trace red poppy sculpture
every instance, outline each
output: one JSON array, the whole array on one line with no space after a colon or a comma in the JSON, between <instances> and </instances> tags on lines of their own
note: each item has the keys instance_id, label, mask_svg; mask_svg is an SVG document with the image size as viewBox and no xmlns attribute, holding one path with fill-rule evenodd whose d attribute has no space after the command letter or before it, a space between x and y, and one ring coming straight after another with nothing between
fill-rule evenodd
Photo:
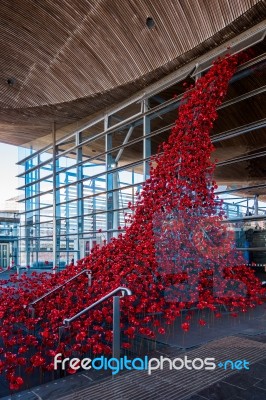
<instances>
[{"instance_id":1,"label":"red poppy sculpture","mask_svg":"<svg viewBox=\"0 0 266 400\"><path fill-rule=\"evenodd\" d=\"M63 337L59 336L59 328L65 318L72 316L107 293L119 286L129 287L134 295L121 299L121 322L124 338L122 347L128 350L137 333L152 339L165 333L170 325L179 317L184 309L211 310L216 318L222 317L220 307L225 305L234 317L260 303L264 290L252 271L244 265L244 261L234 248L234 239L222 221L225 217L222 208L222 203L215 195L216 184L213 178L215 163L210 160L214 148L210 139L210 133L217 116L217 108L222 102L226 94L229 82L241 62L246 58L242 55L233 55L217 61L210 70L185 93L178 111L178 118L168 140L161 147L150 163L150 178L146 181L134 207L129 205L132 211L127 217L125 231L102 247L96 246L89 256L55 275L45 273L28 276L24 274L20 279L14 274L9 280L1 281L0 292L0 373L4 374L12 391L27 386L27 376L37 370L42 374L53 374L53 357L60 352L66 357L104 354L109 355L111 351L112 335L112 304L111 300L75 321ZM75 275L85 267L92 271L92 284L89 288L86 275L82 274L68 284L63 290L59 290L36 304L34 316L29 313L28 305L32 301ZM189 332L191 315L189 310L185 321L180 324L180 331ZM207 324L201 317L198 321L199 329Z\"/></svg>"}]
</instances>

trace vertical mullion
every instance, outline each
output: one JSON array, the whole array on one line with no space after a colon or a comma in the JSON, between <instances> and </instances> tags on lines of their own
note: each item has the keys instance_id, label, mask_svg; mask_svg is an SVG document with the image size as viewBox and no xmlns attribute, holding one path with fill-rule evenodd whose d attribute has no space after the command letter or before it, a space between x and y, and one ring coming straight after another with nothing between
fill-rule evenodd
<instances>
[{"instance_id":1,"label":"vertical mullion","mask_svg":"<svg viewBox=\"0 0 266 400\"><path fill-rule=\"evenodd\" d=\"M82 161L82 146L81 146L77 148L76 152L77 172L76 170L77 176L77 226L77 231L78 235L77 240L77 251L78 249L77 257L79 260L80 256L80 240L83 236L84 226L84 217L83 219L84 214L83 193L83 182L81 181L83 178L83 164L79 165ZM82 134L83 133L79 132L76 135L76 146L77 146L82 143Z\"/></svg>"},{"instance_id":2,"label":"vertical mullion","mask_svg":"<svg viewBox=\"0 0 266 400\"><path fill-rule=\"evenodd\" d=\"M52 135L53 143L53 164L52 168L53 172L53 267L55 268L58 264L59 259L60 239L60 225L61 227L60 218L60 200L59 177L59 173L58 168L59 164L59 160L57 157L58 152L58 148L56 145L56 134L55 123L53 123Z\"/></svg>"},{"instance_id":3,"label":"vertical mullion","mask_svg":"<svg viewBox=\"0 0 266 400\"><path fill-rule=\"evenodd\" d=\"M35 170L35 181L37 182L35 185L35 190L37 195L38 195L35 199L35 244L36 264L37 264L39 260L40 242L40 236L41 238L40 231L40 181L39 183L40 175L40 167ZM37 159L37 163L39 166L40 162L40 154L38 154Z\"/></svg>"},{"instance_id":4,"label":"vertical mullion","mask_svg":"<svg viewBox=\"0 0 266 400\"><path fill-rule=\"evenodd\" d=\"M29 197L32 195L32 185L27 186L27 184L31 183L32 177L32 172L26 172L28 170L32 167L33 162L31 157L30 159L26 161L25 165L25 198L26 196L25 205L25 242L26 260L26 264L30 266L31 260L31 240L32 218L32 199L27 197Z\"/></svg>"},{"instance_id":5,"label":"vertical mullion","mask_svg":"<svg viewBox=\"0 0 266 400\"><path fill-rule=\"evenodd\" d=\"M107 214L106 221L107 219L107 224L106 228L107 232L107 241L109 242L113 235L113 173L109 172L112 168L113 158L110 152L112 148L112 133L107 133L105 136L106 163L106 185L107 195L106 193ZM105 132L108 128L109 118L110 117L106 116L104 122L104 128Z\"/></svg>"}]
</instances>

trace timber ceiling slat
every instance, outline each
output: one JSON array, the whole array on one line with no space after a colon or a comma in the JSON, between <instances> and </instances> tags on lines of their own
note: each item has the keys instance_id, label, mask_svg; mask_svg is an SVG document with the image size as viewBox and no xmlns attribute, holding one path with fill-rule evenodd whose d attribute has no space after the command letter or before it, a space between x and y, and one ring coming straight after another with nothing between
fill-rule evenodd
<instances>
[{"instance_id":1,"label":"timber ceiling slat","mask_svg":"<svg viewBox=\"0 0 266 400\"><path fill-rule=\"evenodd\" d=\"M3 0L1 7L2 19L5 23L2 28L1 36L6 44L4 51L6 55L2 71L6 71L8 58L13 68L6 73L7 78L11 74L16 78L16 58L20 58L21 83L24 88L18 93L15 105L12 91L9 97L6 93L6 106L25 107L64 102L106 91L136 79L141 75L148 73L196 46L225 27L225 14L223 4L229 4L233 11L230 22L246 11L250 5L255 5L260 0L246 1L213 0L207 1L193 0L193 8L191 0L133 1L115 0L111 1L75 1L57 0L35 1ZM154 29L150 30L145 26L146 16L153 16L155 23ZM80 85L79 76L85 76L85 83ZM197 36L201 31L201 39ZM168 29L175 26L177 29ZM25 79L27 84L23 85Z\"/></svg>"},{"instance_id":2,"label":"timber ceiling slat","mask_svg":"<svg viewBox=\"0 0 266 400\"><path fill-rule=\"evenodd\" d=\"M220 43L232 37L262 20L266 14L266 5L265 0L85 0L1 0L0 19L0 141L17 144L26 143L35 138L43 136L50 132L52 120L61 125L66 125L103 109L122 100L168 73ZM146 25L146 17L152 17L156 25L150 30ZM6 83L9 78L14 79L14 85ZM10 127L8 136L8 121Z\"/></svg>"}]
</instances>

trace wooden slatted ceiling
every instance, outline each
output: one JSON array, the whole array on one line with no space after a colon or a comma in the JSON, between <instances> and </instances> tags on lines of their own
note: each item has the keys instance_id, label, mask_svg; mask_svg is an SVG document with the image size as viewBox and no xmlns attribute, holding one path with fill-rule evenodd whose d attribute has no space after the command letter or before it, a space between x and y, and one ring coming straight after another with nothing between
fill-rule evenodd
<instances>
[{"instance_id":1,"label":"wooden slatted ceiling","mask_svg":"<svg viewBox=\"0 0 266 400\"><path fill-rule=\"evenodd\" d=\"M1 0L1 18L5 23L1 31L1 69L5 74L2 78L2 85L9 76L14 77L18 81L11 92L6 86L1 101L3 107L24 107L65 102L103 92L137 79L192 49L224 28L251 7L260 2L259 0L163 0L159 1L123 0L102 1L68 0L46 0L42 1L24 0ZM148 16L152 16L156 26L151 30L146 27L145 21Z\"/></svg>"},{"instance_id":2,"label":"wooden slatted ceiling","mask_svg":"<svg viewBox=\"0 0 266 400\"><path fill-rule=\"evenodd\" d=\"M45 135L51 131L51 122L56 121L59 126L66 125L120 101L185 63L238 34L244 30L263 20L266 14L265 0L112 0L1 0L0 17L0 141L20 145ZM150 30L146 25L147 16L154 18L155 26ZM13 86L6 83L9 78L15 78Z\"/></svg>"}]
</instances>

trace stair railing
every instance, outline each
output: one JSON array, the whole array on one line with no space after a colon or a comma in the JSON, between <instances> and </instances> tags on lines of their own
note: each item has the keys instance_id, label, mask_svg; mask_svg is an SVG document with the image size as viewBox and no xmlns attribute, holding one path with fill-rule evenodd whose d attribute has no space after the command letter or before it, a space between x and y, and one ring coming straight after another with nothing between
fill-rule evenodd
<instances>
[{"instance_id":1,"label":"stair railing","mask_svg":"<svg viewBox=\"0 0 266 400\"><path fill-rule=\"evenodd\" d=\"M51 290L38 298L30 303L28 305L28 310L31 316L31 318L34 318L35 314L35 310L34 306L39 302L53 293L57 291L84 273L86 273L86 274L88 278L88 287L91 287L92 279L92 271L87 269L85 269L83 270L77 274L60 285Z\"/></svg>"},{"instance_id":2,"label":"stair railing","mask_svg":"<svg viewBox=\"0 0 266 400\"><path fill-rule=\"evenodd\" d=\"M11 268L7 267L7 268L1 270L0 273L0 274L4 273L9 272L12 274L12 271L14 273ZM17 273L19 276L19 271L17 266Z\"/></svg>"},{"instance_id":3,"label":"stair railing","mask_svg":"<svg viewBox=\"0 0 266 400\"><path fill-rule=\"evenodd\" d=\"M118 359L120 358L120 296L115 296L118 292L122 291L122 297L126 295L130 296L132 294L131 290L125 287L118 287L112 291L101 298L89 306L79 312L70 318L66 318L62 321L64 325L59 328L59 338L60 338L66 327L70 327L70 324L77 319L109 298L113 297L113 334L112 353L112 357Z\"/></svg>"}]
</instances>

